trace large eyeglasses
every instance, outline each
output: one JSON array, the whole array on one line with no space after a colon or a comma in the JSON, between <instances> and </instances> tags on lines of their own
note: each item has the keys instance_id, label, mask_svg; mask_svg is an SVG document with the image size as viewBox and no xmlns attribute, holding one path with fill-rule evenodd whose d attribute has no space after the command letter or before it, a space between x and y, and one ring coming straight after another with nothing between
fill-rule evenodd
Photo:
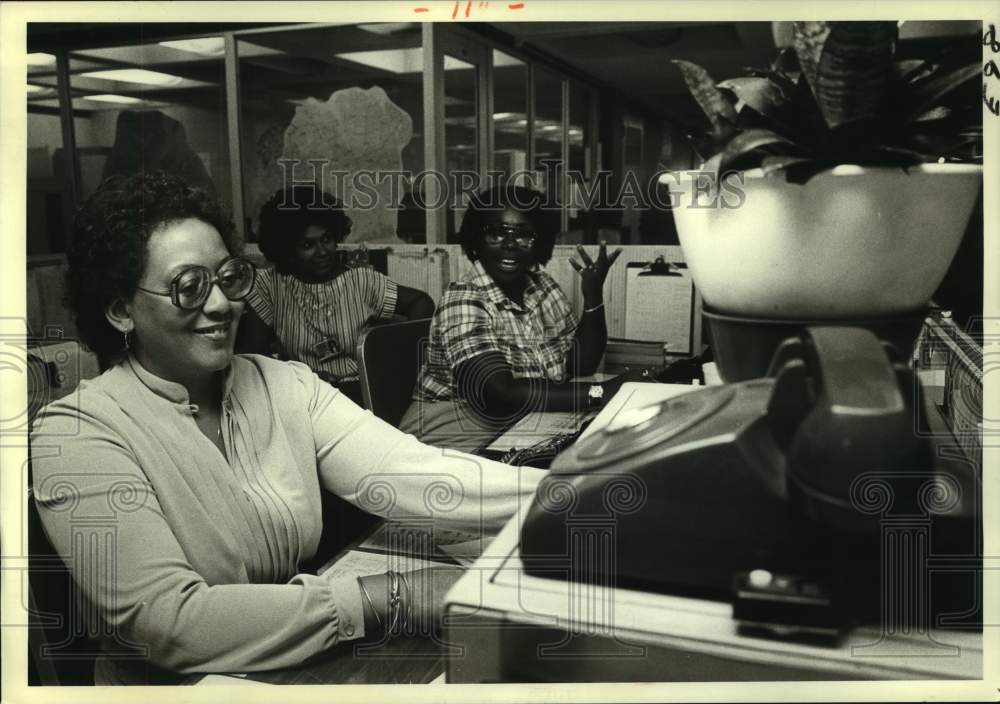
<instances>
[{"instance_id":1,"label":"large eyeglasses","mask_svg":"<svg viewBox=\"0 0 1000 704\"><path fill-rule=\"evenodd\" d=\"M536 233L530 229L526 229L506 224L490 224L483 227L483 238L486 243L491 246L499 246L509 237L520 247L525 249L533 247L536 237Z\"/></svg>"},{"instance_id":2,"label":"large eyeglasses","mask_svg":"<svg viewBox=\"0 0 1000 704\"><path fill-rule=\"evenodd\" d=\"M182 271L172 279L169 290L164 292L137 287L141 291L154 295L169 296L173 305L184 310L194 310L199 308L208 300L213 286L217 284L229 301L243 301L253 288L255 277L255 266L246 259L235 257L225 260L214 274L209 268L202 266L193 266Z\"/></svg>"}]
</instances>

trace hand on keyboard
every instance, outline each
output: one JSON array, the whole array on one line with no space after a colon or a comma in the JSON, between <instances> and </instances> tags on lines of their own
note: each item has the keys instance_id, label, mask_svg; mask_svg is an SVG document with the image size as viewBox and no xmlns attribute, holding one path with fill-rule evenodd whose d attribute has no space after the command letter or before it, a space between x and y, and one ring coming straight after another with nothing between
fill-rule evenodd
<instances>
[{"instance_id":1,"label":"hand on keyboard","mask_svg":"<svg viewBox=\"0 0 1000 704\"><path fill-rule=\"evenodd\" d=\"M509 450L500 457L499 461L517 466L528 466L540 468L548 468L557 455L576 440L582 431L553 436L526 448L513 448Z\"/></svg>"}]
</instances>

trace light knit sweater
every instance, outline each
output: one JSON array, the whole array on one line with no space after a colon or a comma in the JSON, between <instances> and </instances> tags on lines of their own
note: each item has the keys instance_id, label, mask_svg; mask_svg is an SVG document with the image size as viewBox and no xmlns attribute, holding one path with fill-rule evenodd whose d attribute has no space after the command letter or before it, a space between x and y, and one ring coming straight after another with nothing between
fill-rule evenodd
<instances>
[{"instance_id":1,"label":"light knit sweater","mask_svg":"<svg viewBox=\"0 0 1000 704\"><path fill-rule=\"evenodd\" d=\"M461 453L426 446L361 409L302 365L250 355L235 357L225 377L221 429L226 456L197 428L185 387L151 375L133 357L80 387L79 392L46 407L36 420L31 442L35 497L48 538L66 562L85 597L85 613L110 657L98 666L104 680L128 682L154 681L161 669L175 673L249 671L289 667L338 643L364 636L362 600L356 581L298 573L298 564L314 556L321 533L321 487L366 509L390 517L432 517L449 527L497 526L508 520L544 472L511 467ZM122 657L128 643L139 647L139 658Z\"/></svg>"}]
</instances>

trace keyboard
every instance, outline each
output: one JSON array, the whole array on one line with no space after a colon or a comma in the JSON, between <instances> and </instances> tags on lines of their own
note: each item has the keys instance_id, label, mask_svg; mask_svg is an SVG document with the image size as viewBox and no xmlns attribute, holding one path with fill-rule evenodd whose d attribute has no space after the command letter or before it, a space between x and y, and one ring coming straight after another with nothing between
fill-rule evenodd
<instances>
[{"instance_id":1,"label":"keyboard","mask_svg":"<svg viewBox=\"0 0 1000 704\"><path fill-rule=\"evenodd\" d=\"M533 445L523 448L512 448L499 456L497 461L517 466L527 466L541 468L548 468L557 455L576 441L585 428L584 426L573 432L555 435L544 439Z\"/></svg>"}]
</instances>

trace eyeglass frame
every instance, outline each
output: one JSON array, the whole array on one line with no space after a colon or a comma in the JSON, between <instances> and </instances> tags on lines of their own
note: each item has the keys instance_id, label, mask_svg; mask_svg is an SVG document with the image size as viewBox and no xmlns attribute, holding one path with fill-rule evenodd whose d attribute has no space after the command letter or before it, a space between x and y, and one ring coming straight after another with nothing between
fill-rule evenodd
<instances>
[{"instance_id":1,"label":"eyeglass frame","mask_svg":"<svg viewBox=\"0 0 1000 704\"><path fill-rule=\"evenodd\" d=\"M256 267L252 261L243 257L231 256L220 263L213 273L208 267L200 265L188 267L177 273L171 280L168 292L156 291L139 286L135 287L140 291L153 295L169 297L173 305L181 310L190 311L196 310L203 306L211 296L212 288L219 284L220 277L219 272L230 263L236 261L243 262L250 267L250 287L238 298L230 298L220 284L219 289L230 302L244 301L253 289L256 281ZM185 307L180 304L177 287L181 278L190 272L199 269L209 271L210 278L204 298L195 305L189 308Z\"/></svg>"},{"instance_id":2,"label":"eyeglass frame","mask_svg":"<svg viewBox=\"0 0 1000 704\"><path fill-rule=\"evenodd\" d=\"M481 233L484 241L491 246L501 246L503 242L509 238L518 246L524 249L531 249L534 245L539 235L532 229L530 234L515 234L516 228L510 226L502 223L492 223L483 226ZM496 241L489 241L493 237ZM528 240L526 244L524 240Z\"/></svg>"}]
</instances>

